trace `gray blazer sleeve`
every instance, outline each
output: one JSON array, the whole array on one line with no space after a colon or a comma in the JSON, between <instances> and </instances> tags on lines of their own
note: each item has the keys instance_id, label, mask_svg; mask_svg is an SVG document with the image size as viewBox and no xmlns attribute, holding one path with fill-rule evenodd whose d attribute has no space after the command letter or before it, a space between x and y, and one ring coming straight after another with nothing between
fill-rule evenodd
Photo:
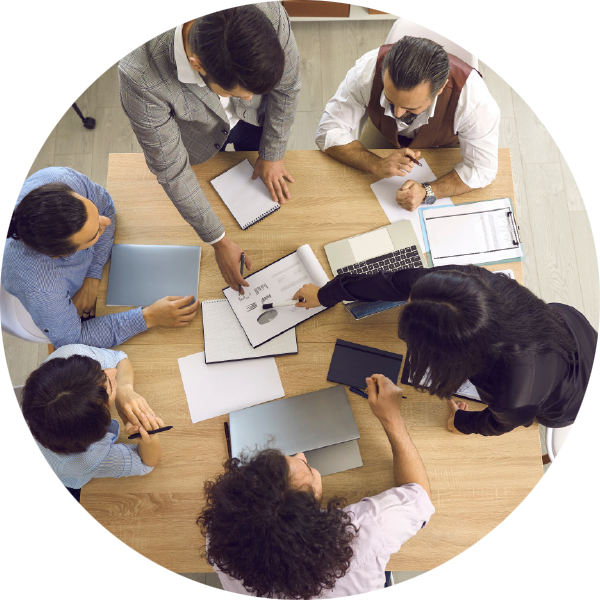
<instances>
[{"instance_id":1,"label":"gray blazer sleeve","mask_svg":"<svg viewBox=\"0 0 600 600\"><path fill-rule=\"evenodd\" d=\"M270 18L277 31L285 56L285 63L283 76L276 88L268 94L265 114L264 127L259 149L259 156L265 160L274 161L283 159L292 126L296 113L301 86L300 61L298 50L287 13L278 1L264 5L263 9Z\"/></svg>"},{"instance_id":2,"label":"gray blazer sleeve","mask_svg":"<svg viewBox=\"0 0 600 600\"><path fill-rule=\"evenodd\" d=\"M188 153L182 141L180 129L172 115L169 106L146 89L135 84L119 65L118 73L119 77L121 104L131 123L132 128L144 152L146 163L182 216L193 228L203 241L211 242L219 237L224 231L223 226L213 210L200 186L194 173L190 166Z\"/></svg>"}]
</instances>

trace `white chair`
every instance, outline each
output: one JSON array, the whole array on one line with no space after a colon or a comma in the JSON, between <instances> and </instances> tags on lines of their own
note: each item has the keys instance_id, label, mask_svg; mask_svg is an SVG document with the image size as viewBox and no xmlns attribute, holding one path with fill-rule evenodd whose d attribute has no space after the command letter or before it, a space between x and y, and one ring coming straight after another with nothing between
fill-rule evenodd
<instances>
[{"instance_id":1,"label":"white chair","mask_svg":"<svg viewBox=\"0 0 600 600\"><path fill-rule=\"evenodd\" d=\"M39 343L49 343L50 341L46 335L36 326L31 317L20 301L14 296L10 294L0 285L0 317L2 330L11 335L24 340Z\"/></svg>"},{"instance_id":2,"label":"white chair","mask_svg":"<svg viewBox=\"0 0 600 600\"><path fill-rule=\"evenodd\" d=\"M41 49L38 44L48 37L53 30L60 31L70 31L78 33L90 33L107 35L112 46L121 46L121 36L114 34L104 29L90 29L86 27L69 27L65 25L56 25L67 0L0 0L0 51L5 51L4 59L0 68L0 82L3 77L13 52L32 46L81 120L85 129L94 129L96 122L92 117L84 117L81 111L73 98Z\"/></svg>"},{"instance_id":3,"label":"white chair","mask_svg":"<svg viewBox=\"0 0 600 600\"><path fill-rule=\"evenodd\" d=\"M578 487L595 497L600 499L600 404L592 414L570 426L553 429L549 426L546 430L546 446L549 454L542 458L544 464L551 462L560 474Z\"/></svg>"},{"instance_id":4,"label":"white chair","mask_svg":"<svg viewBox=\"0 0 600 600\"><path fill-rule=\"evenodd\" d=\"M443 46L447 52L456 56L461 59L473 68L478 69L478 58L460 46L444 37L422 26L403 18L399 18L393 25L384 44L392 44L407 35L415 37L427 38Z\"/></svg>"},{"instance_id":5,"label":"white chair","mask_svg":"<svg viewBox=\"0 0 600 600\"><path fill-rule=\"evenodd\" d=\"M35 475L21 441L21 429L19 420L21 412L20 404L22 386L0 389L0 522L16 525L38 525L76 519L79 515L79 509L69 504L64 504L47 496Z\"/></svg>"}]
</instances>

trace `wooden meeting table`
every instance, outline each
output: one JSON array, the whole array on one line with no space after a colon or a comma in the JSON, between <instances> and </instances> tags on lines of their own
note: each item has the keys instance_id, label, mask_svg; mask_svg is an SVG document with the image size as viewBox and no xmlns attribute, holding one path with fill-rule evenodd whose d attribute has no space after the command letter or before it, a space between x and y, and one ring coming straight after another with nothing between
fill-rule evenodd
<instances>
[{"instance_id":1,"label":"wooden meeting table","mask_svg":"<svg viewBox=\"0 0 600 600\"><path fill-rule=\"evenodd\" d=\"M94 479L82 489L81 504L108 530L139 553L174 572L207 572L212 570L200 553L203 541L195 521L203 503L203 482L221 472L227 453L223 427L227 415L192 424L176 359L204 350L201 313L186 329L155 329L134 337L118 348L127 353L135 369L135 388L173 430L161 435L162 453L161 463L148 476L119 479ZM446 402L405 386L402 410L409 431L427 469L436 511L428 526L407 542L388 564L388 570L430 570L469 548L505 519L529 493L543 474L537 426L521 427L500 437L452 435L446 428L449 412ZM243 232L208 182L245 158L255 161L255 152L222 152L203 164L193 167L203 189L231 239L238 243L252 260L254 271L297 249L308 242L327 273L331 274L324 250L325 244L389 224L370 186L376 178L339 163L317 150L287 152L284 163L296 182L289 186L293 198L275 213ZM287 398L333 385L325 379L337 337L406 355L406 345L397 337L398 308L356 322L341 304L297 327L299 354L275 358ZM117 207L116 243L182 245L197 245L201 242L191 227L185 222L148 169L142 154L111 154L107 187ZM386 435L364 399L346 391L359 429L363 467L324 477L324 499L336 494L351 503L393 487L392 456ZM500 149L498 177L490 186L453 199L455 203L514 196L509 149ZM212 249L203 243L198 297L200 301L221 298L224 285ZM459 149L423 150L424 157L436 175L442 176L460 162ZM100 288L97 315L125 310L104 306L108 271L106 266ZM490 267L494 269L512 268L518 281L523 282L521 262ZM223 385L244 393L244 381L223 381ZM482 410L480 403L469 402L471 410Z\"/></svg>"}]
</instances>

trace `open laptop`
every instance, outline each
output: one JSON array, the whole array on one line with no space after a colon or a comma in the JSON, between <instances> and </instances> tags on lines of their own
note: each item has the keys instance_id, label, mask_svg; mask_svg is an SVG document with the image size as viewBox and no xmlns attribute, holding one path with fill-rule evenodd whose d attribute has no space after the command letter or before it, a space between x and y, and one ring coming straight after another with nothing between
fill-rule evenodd
<instances>
[{"instance_id":1,"label":"open laptop","mask_svg":"<svg viewBox=\"0 0 600 600\"><path fill-rule=\"evenodd\" d=\"M325 246L325 250L332 272L334 276L347 273L354 274L372 274L383 271L396 271L401 269L423 267L427 266L411 222L405 220L362 234L331 243ZM345 306L357 320L383 311L405 303L404 301L396 302L379 301L373 302L356 302L344 301Z\"/></svg>"},{"instance_id":2,"label":"open laptop","mask_svg":"<svg viewBox=\"0 0 600 600\"><path fill-rule=\"evenodd\" d=\"M309 465L318 469L322 476L362 466L362 461L357 441L359 434L344 386L337 386L309 393L270 402L235 411L229 414L229 422L231 441L231 456L238 457L244 452L252 452L269 447L279 449L283 454L290 455L304 451Z\"/></svg>"},{"instance_id":3,"label":"open laptop","mask_svg":"<svg viewBox=\"0 0 600 600\"><path fill-rule=\"evenodd\" d=\"M200 246L182 246L115 244L112 249L106 300L106 306L149 306L159 299L168 296L198 296L201 250Z\"/></svg>"}]
</instances>

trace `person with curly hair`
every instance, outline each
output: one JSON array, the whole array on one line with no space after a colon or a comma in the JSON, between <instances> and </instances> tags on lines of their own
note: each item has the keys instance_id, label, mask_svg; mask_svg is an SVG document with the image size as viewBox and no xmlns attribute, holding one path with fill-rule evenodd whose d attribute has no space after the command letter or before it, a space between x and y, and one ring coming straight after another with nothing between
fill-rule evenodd
<instances>
[{"instance_id":1,"label":"person with curly hair","mask_svg":"<svg viewBox=\"0 0 600 600\"><path fill-rule=\"evenodd\" d=\"M323 504L323 487L320 473L309 465L303 452L289 457L274 449L266 449L254 455L230 459L224 464L225 472L205 484L205 505L197 520L206 541L206 557L217 573L225 590L258 597L303 599L343 597L383 588L385 584L385 568L391 555L399 550L402 544L424 527L434 512L428 478L422 461L409 435L400 410L402 390L382 374L367 379L369 405L383 426L391 445L395 486L375 496L363 498L360 502L345 506L345 500L335 497Z\"/></svg>"}]
</instances>

